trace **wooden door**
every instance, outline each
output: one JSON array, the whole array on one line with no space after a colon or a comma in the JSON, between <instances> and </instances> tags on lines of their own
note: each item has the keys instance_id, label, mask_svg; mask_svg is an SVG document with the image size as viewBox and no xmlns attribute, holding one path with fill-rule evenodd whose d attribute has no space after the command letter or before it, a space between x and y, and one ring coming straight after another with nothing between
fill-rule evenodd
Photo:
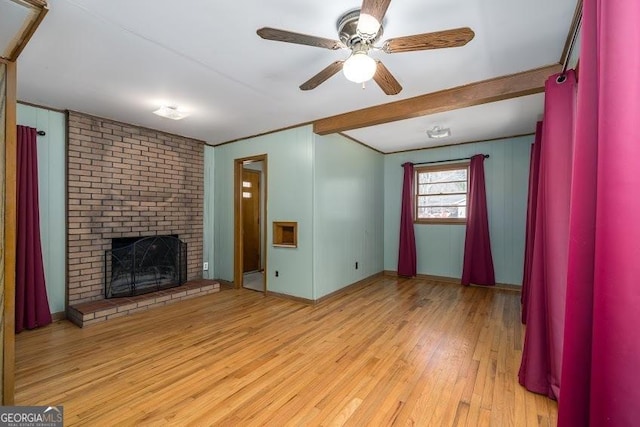
<instances>
[{"instance_id":1,"label":"wooden door","mask_svg":"<svg viewBox=\"0 0 640 427\"><path fill-rule=\"evenodd\" d=\"M260 218L260 182L261 172L253 170L243 169L242 174L242 219L243 241L243 272L247 272L260 270L261 266L261 249Z\"/></svg>"}]
</instances>

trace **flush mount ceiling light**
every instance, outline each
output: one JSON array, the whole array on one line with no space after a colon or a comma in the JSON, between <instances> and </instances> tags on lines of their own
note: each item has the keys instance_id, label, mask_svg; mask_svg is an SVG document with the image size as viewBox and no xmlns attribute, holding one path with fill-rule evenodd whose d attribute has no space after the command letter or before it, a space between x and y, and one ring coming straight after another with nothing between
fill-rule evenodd
<instances>
[{"instance_id":1,"label":"flush mount ceiling light","mask_svg":"<svg viewBox=\"0 0 640 427\"><path fill-rule=\"evenodd\" d=\"M439 126L435 126L431 129L427 130L427 134L429 138L436 139L445 138L450 136L451 132L450 128L443 128Z\"/></svg>"},{"instance_id":2,"label":"flush mount ceiling light","mask_svg":"<svg viewBox=\"0 0 640 427\"><path fill-rule=\"evenodd\" d=\"M373 78L375 74L377 66L376 61L372 58L364 51L359 51L354 53L344 62L343 69L343 73L348 80L357 83L363 83Z\"/></svg>"},{"instance_id":3,"label":"flush mount ceiling light","mask_svg":"<svg viewBox=\"0 0 640 427\"><path fill-rule=\"evenodd\" d=\"M155 114L162 117L174 120L180 120L190 115L189 113L182 110L178 107L172 106L162 106L157 110L152 112Z\"/></svg>"}]
</instances>

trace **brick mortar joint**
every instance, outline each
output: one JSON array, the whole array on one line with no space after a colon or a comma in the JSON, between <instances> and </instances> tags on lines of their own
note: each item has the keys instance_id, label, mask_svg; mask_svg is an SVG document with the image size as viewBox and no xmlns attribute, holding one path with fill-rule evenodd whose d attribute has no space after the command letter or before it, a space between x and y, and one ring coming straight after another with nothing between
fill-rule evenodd
<instances>
[{"instance_id":1,"label":"brick mortar joint","mask_svg":"<svg viewBox=\"0 0 640 427\"><path fill-rule=\"evenodd\" d=\"M121 128L135 129L158 135L164 135L170 137L169 141L175 138L182 140L191 140L203 144L203 147L208 145L205 141L176 134L161 131L145 127L138 125L121 122L109 118L91 115L73 110L67 110L69 119L68 122L69 129L74 127L72 122L76 117L85 118L93 121L104 122L123 127Z\"/></svg>"},{"instance_id":2,"label":"brick mortar joint","mask_svg":"<svg viewBox=\"0 0 640 427\"><path fill-rule=\"evenodd\" d=\"M68 180L81 182L86 174L95 179L91 184L92 190L88 192L81 187L67 187L71 206L85 206L78 210L84 212L82 216L69 216L68 242L69 248L73 248L74 260L93 256L92 254L78 255L87 252L104 251L82 238L88 235L97 239L110 241L111 237L129 237L134 235L177 234L188 244L189 255L188 272L189 279L198 277L201 272L199 268L203 252L202 239L193 237L194 232L183 235L175 229L203 232L202 215L192 215L190 222L184 219L184 211L202 212L203 207L202 183L204 176L204 147L202 141L74 111L69 111L69 152L78 155L67 159L78 167L69 168ZM91 281L100 280L104 275L102 266L88 267L84 263L69 263L69 288L74 289L69 302L93 301L102 299L102 285L95 283L78 287L77 283L85 283L87 278L75 273L83 271L92 273ZM149 206L143 207L141 203L150 196L140 196L140 191L155 192L150 187L162 188L173 198L177 197L184 203L178 206L171 203L163 207L161 215L139 215L143 212L152 212L157 208ZM184 168L182 186L197 188L198 194L192 195L165 183L166 176L161 173L150 176L144 172L150 168L175 170L176 166ZM114 168L115 164L122 167L122 159L113 155L120 153L117 147L143 153L152 147L160 156L141 156L146 164L142 169L133 164L130 169ZM114 205L124 206L126 200L135 203L116 217L102 215L106 212L114 212ZM103 222L111 223L109 228L94 233L90 229ZM136 181L145 181L140 190L136 190ZM115 170L109 177L109 165ZM113 200L113 204L106 204L103 200ZM126 158L135 160L133 155ZM123 185L114 189L113 185ZM122 221L114 221L115 217Z\"/></svg>"}]
</instances>

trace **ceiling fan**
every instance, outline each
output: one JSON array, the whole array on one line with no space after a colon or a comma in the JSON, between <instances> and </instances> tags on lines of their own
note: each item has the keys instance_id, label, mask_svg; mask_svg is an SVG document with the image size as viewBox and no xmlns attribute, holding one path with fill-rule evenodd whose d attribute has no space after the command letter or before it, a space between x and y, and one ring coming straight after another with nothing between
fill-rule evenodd
<instances>
[{"instance_id":1,"label":"ceiling fan","mask_svg":"<svg viewBox=\"0 0 640 427\"><path fill-rule=\"evenodd\" d=\"M368 53L372 50L380 50L386 53L396 53L464 46L474 37L474 33L470 28L466 27L388 39L379 47L374 45L383 34L382 22L391 0L363 0L361 8L349 11L342 15L336 23L340 41L268 27L257 30L257 34L264 39L306 45L334 50L341 49L351 49L351 55L347 59L334 62L302 84L300 90L311 90L323 83L342 69L347 80L362 84L372 78L387 95L395 95L401 91L402 87L381 61L373 59Z\"/></svg>"}]
</instances>

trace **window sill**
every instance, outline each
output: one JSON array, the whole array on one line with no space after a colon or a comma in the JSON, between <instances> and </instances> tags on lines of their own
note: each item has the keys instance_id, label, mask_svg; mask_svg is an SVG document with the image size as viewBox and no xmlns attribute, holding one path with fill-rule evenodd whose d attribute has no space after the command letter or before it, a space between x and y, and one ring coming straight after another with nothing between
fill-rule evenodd
<instances>
[{"instance_id":1,"label":"window sill","mask_svg":"<svg viewBox=\"0 0 640 427\"><path fill-rule=\"evenodd\" d=\"M466 225L467 221L466 219L459 220L453 219L440 219L436 220L418 220L414 221L414 224L439 225Z\"/></svg>"}]
</instances>

